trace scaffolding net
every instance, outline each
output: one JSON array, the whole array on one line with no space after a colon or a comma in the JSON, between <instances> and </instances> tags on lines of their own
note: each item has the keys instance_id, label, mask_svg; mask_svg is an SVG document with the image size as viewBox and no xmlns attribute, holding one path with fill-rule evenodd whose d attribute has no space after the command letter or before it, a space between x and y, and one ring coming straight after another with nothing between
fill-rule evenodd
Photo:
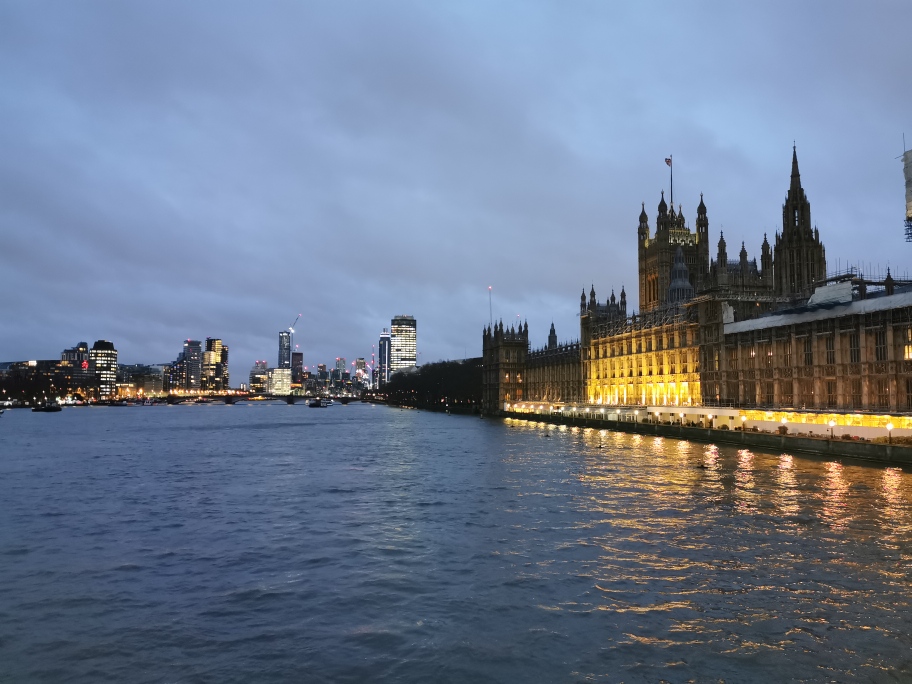
<instances>
[{"instance_id":1,"label":"scaffolding net","mask_svg":"<svg viewBox=\"0 0 912 684\"><path fill-rule=\"evenodd\" d=\"M906 211L905 222L905 233L907 241L912 242L912 150L904 152L903 157L905 184Z\"/></svg>"}]
</instances>

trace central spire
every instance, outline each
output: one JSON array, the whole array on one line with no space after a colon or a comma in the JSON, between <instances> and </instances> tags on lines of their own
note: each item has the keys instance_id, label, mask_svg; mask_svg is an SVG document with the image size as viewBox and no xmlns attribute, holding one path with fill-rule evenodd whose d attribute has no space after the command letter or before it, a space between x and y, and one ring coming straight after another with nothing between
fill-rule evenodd
<instances>
[{"instance_id":1,"label":"central spire","mask_svg":"<svg viewBox=\"0 0 912 684\"><path fill-rule=\"evenodd\" d=\"M791 176L791 185L790 189L795 191L800 190L801 186L800 180L800 176L797 158L796 147L793 143L793 154Z\"/></svg>"}]
</instances>

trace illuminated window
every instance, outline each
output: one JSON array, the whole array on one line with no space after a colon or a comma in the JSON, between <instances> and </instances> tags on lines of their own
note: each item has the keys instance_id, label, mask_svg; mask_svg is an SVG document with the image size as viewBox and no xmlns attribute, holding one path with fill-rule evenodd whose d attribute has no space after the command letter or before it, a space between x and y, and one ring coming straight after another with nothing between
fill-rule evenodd
<instances>
[{"instance_id":1,"label":"illuminated window","mask_svg":"<svg viewBox=\"0 0 912 684\"><path fill-rule=\"evenodd\" d=\"M904 360L912 360L912 328L907 328L905 332L904 353Z\"/></svg>"}]
</instances>

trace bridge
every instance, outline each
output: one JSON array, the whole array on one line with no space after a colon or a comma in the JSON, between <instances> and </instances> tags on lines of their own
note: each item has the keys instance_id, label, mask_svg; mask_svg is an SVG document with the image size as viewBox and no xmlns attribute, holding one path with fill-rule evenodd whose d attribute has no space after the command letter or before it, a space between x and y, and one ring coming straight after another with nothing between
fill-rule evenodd
<instances>
[{"instance_id":1,"label":"bridge","mask_svg":"<svg viewBox=\"0 0 912 684\"><path fill-rule=\"evenodd\" d=\"M308 399L304 396L291 394L287 395L261 394L241 395L204 394L194 395L176 395L170 394L167 399L168 405L174 405L186 403L212 403L221 402L229 405L233 405L240 402L245 402L254 401L258 402L271 401L282 401L289 405L294 405L297 401Z\"/></svg>"}]
</instances>

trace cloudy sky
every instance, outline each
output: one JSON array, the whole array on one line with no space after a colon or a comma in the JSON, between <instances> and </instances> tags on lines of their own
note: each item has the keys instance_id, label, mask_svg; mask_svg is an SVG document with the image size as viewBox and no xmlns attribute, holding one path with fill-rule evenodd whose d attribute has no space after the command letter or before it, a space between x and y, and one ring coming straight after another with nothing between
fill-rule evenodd
<instances>
[{"instance_id":1,"label":"cloudy sky","mask_svg":"<svg viewBox=\"0 0 912 684\"><path fill-rule=\"evenodd\" d=\"M186 338L220 337L230 346L233 384L244 381L254 359L276 362L278 333L302 313L296 337L308 364L370 355L382 328L401 312L418 318L420 363L478 355L492 287L494 319L528 319L533 345L544 344L552 320L562 340L577 338L579 292L593 283L600 299L624 286L636 306L636 230L641 201L654 222L660 191L669 187L666 155L675 159L675 197L693 228L700 192L705 194L713 246L723 229L731 254L744 241L752 258L780 225L795 140L805 189L832 269L851 263L912 274L912 246L903 241L902 134L912 143L912 3L819 1L745 2L302 2L121 2L0 0L0 361L53 357L81 340L110 339L126 363L171 361Z\"/></svg>"}]
</instances>

